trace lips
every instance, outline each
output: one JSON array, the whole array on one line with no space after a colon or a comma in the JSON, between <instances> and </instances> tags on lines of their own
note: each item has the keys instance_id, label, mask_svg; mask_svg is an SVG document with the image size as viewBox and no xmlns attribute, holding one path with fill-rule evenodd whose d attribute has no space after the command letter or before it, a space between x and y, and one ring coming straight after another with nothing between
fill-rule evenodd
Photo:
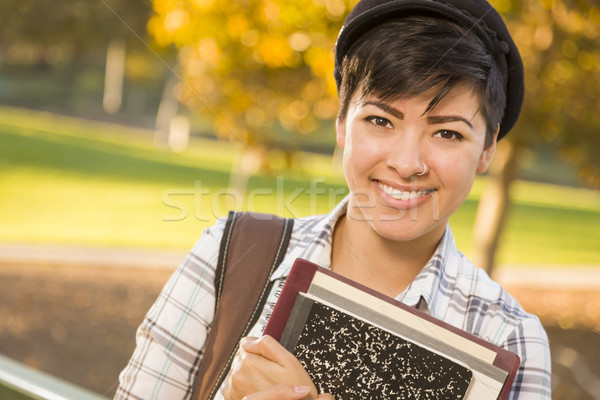
<instances>
[{"instance_id":1,"label":"lips","mask_svg":"<svg viewBox=\"0 0 600 400\"><path fill-rule=\"evenodd\" d=\"M387 195L395 199L404 201L416 199L425 196L434 191L433 189L407 190L403 190L389 186L379 181L377 183L380 189Z\"/></svg>"}]
</instances>

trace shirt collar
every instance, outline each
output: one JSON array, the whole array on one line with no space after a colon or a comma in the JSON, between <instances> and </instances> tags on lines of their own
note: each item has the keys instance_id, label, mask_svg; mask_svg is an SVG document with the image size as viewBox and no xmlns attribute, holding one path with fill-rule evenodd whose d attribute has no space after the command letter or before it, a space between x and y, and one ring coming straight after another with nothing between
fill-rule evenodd
<instances>
[{"instance_id":1,"label":"shirt collar","mask_svg":"<svg viewBox=\"0 0 600 400\"><path fill-rule=\"evenodd\" d=\"M334 209L328 214L296 219L289 248L286 255L280 265L271 276L271 280L287 277L292 266L297 258L301 258L319 265L325 268L330 268L333 235L333 231L339 218L346 214L349 196L346 196L342 201L338 203Z\"/></svg>"},{"instance_id":2,"label":"shirt collar","mask_svg":"<svg viewBox=\"0 0 600 400\"><path fill-rule=\"evenodd\" d=\"M400 294L395 298L410 306L417 307L435 317L441 319L443 318L443 310L446 310L450 301L450 295L455 285L459 267L459 258L457 255L454 238L449 225L447 225L445 232L434 254L425 266L409 286Z\"/></svg>"}]
</instances>

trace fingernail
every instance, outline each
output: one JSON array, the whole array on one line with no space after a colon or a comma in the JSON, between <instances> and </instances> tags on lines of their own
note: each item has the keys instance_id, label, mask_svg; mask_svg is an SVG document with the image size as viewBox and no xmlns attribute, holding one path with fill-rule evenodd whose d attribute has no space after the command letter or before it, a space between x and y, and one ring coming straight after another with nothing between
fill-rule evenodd
<instances>
[{"instance_id":1,"label":"fingernail","mask_svg":"<svg viewBox=\"0 0 600 400\"><path fill-rule=\"evenodd\" d=\"M256 339L252 337L245 337L241 339L240 344L242 346L244 346L249 344L255 341Z\"/></svg>"},{"instance_id":2,"label":"fingernail","mask_svg":"<svg viewBox=\"0 0 600 400\"><path fill-rule=\"evenodd\" d=\"M294 389L297 394L305 395L309 393L310 389L310 387L306 386L294 386Z\"/></svg>"}]
</instances>

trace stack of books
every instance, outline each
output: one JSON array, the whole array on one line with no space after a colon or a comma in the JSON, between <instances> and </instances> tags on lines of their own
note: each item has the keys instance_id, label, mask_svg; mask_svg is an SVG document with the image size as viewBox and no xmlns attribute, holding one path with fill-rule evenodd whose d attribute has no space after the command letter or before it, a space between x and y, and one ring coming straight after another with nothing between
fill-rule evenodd
<instances>
[{"instance_id":1,"label":"stack of books","mask_svg":"<svg viewBox=\"0 0 600 400\"><path fill-rule=\"evenodd\" d=\"M330 393L339 400L390 399L452 399L493 400L506 398L520 363L519 356L411 307L303 259L297 259L292 269L264 332L275 338L289 351L295 355L307 371L320 393Z\"/></svg>"}]
</instances>

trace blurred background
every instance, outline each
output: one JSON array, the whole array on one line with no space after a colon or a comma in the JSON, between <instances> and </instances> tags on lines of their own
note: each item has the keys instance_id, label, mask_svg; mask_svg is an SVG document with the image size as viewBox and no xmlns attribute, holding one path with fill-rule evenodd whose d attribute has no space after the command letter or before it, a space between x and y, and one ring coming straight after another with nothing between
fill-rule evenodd
<instances>
[{"instance_id":1,"label":"blurred background","mask_svg":"<svg viewBox=\"0 0 600 400\"><path fill-rule=\"evenodd\" d=\"M2 0L0 8L0 354L96 393L98 398L113 398L119 374L133 351L135 330L171 273L207 227L230 209L246 209L294 217L327 212L347 193L335 145L334 121L337 110L332 53L337 33L355 0L231 0L227 1L117 0ZM493 5L504 15L525 62L527 93L519 124L500 145L488 175L477 178L472 193L451 222L460 249L503 284L527 310L539 315L549 335L553 356L553 399L600 399L600 54L600 4L593 0L497 0Z\"/></svg>"}]
</instances>

